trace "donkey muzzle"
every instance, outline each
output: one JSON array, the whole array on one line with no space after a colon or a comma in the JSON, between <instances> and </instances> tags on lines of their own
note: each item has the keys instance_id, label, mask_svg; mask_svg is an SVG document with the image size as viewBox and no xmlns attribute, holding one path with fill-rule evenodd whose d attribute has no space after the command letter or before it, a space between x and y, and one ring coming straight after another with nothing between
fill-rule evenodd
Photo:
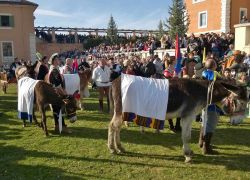
<instances>
[{"instance_id":1,"label":"donkey muzzle","mask_svg":"<svg viewBox=\"0 0 250 180\"><path fill-rule=\"evenodd\" d=\"M76 122L77 118L77 116L74 116L70 118L70 123L72 123Z\"/></svg>"}]
</instances>

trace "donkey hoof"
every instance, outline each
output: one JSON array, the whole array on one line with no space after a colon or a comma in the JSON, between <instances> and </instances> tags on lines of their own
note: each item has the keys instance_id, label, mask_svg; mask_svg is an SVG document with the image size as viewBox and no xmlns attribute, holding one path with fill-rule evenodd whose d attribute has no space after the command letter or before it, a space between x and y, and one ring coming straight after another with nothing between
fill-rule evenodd
<instances>
[{"instance_id":1,"label":"donkey hoof","mask_svg":"<svg viewBox=\"0 0 250 180\"><path fill-rule=\"evenodd\" d=\"M110 154L117 154L117 153L115 149L110 149Z\"/></svg>"},{"instance_id":2,"label":"donkey hoof","mask_svg":"<svg viewBox=\"0 0 250 180\"><path fill-rule=\"evenodd\" d=\"M191 163L192 162L192 158L189 156L185 156L185 163Z\"/></svg>"},{"instance_id":3,"label":"donkey hoof","mask_svg":"<svg viewBox=\"0 0 250 180\"><path fill-rule=\"evenodd\" d=\"M23 128L27 127L26 126L26 124L23 124Z\"/></svg>"},{"instance_id":4,"label":"donkey hoof","mask_svg":"<svg viewBox=\"0 0 250 180\"><path fill-rule=\"evenodd\" d=\"M125 149L123 147L119 147L118 149L117 147L117 153L122 154L120 153L125 153Z\"/></svg>"}]
</instances>

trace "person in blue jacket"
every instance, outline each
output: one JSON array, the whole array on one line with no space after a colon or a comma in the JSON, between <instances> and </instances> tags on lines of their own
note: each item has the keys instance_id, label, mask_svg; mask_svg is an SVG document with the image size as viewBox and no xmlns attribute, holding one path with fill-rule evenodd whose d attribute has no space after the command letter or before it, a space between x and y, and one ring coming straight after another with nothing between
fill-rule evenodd
<instances>
[{"instance_id":1,"label":"person in blue jacket","mask_svg":"<svg viewBox=\"0 0 250 180\"><path fill-rule=\"evenodd\" d=\"M207 110L207 121L204 121L203 119L203 125L200 132L199 144L202 149L203 147L203 154L212 154L215 152L212 150L211 141L212 137L216 128L218 121L219 114L221 110L214 104L209 104ZM216 61L213 59L207 59L205 66L206 69L202 72L202 78L208 80L212 82L219 78L221 78L221 75L216 71L217 67Z\"/></svg>"}]
</instances>

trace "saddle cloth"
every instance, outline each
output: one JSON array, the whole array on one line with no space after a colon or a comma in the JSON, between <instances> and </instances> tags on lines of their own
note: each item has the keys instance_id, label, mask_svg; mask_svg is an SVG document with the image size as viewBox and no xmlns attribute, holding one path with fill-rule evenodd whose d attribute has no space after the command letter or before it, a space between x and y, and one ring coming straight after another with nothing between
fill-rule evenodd
<instances>
[{"instance_id":1,"label":"saddle cloth","mask_svg":"<svg viewBox=\"0 0 250 180\"><path fill-rule=\"evenodd\" d=\"M20 119L29 120L31 123L32 121L33 115L34 97L34 89L36 85L39 81L28 77L24 77L19 80L18 81L18 118Z\"/></svg>"},{"instance_id":2,"label":"saddle cloth","mask_svg":"<svg viewBox=\"0 0 250 180\"><path fill-rule=\"evenodd\" d=\"M122 74L121 79L122 106L122 111L125 112L134 113L140 116L145 117L155 118L156 119L165 121L167 109L169 92L169 81L166 79L162 79L146 78L132 75Z\"/></svg>"},{"instance_id":3,"label":"saddle cloth","mask_svg":"<svg viewBox=\"0 0 250 180\"><path fill-rule=\"evenodd\" d=\"M65 81L65 89L68 95L72 95L78 90L80 94L80 78L78 74L63 74L63 77Z\"/></svg>"}]
</instances>

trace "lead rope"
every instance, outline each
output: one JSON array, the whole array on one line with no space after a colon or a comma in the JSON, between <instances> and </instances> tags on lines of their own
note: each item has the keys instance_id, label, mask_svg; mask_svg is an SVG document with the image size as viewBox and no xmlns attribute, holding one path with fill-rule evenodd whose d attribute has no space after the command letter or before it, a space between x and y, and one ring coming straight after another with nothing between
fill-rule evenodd
<instances>
[{"instance_id":1,"label":"lead rope","mask_svg":"<svg viewBox=\"0 0 250 180\"><path fill-rule=\"evenodd\" d=\"M212 99L214 88L215 80L211 82L208 87L207 98L207 103L205 109L203 111L203 119L202 123L204 134L205 136L206 132L206 129L207 119L208 121L207 116L208 106L212 104Z\"/></svg>"}]
</instances>

